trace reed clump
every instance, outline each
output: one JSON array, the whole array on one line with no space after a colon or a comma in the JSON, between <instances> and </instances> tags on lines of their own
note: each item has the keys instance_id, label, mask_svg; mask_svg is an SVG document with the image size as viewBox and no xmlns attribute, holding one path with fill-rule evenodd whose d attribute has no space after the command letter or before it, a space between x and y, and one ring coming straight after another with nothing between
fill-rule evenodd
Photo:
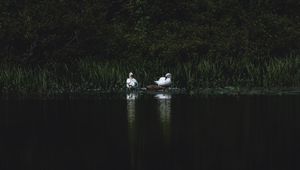
<instances>
[{"instance_id":1,"label":"reed clump","mask_svg":"<svg viewBox=\"0 0 300 170\"><path fill-rule=\"evenodd\" d=\"M264 62L258 62L247 59L240 60L233 58L218 60L214 60L207 58L191 62L180 62L169 64L159 60L125 61L99 61L87 59L81 59L76 61L71 64L65 64L57 63L34 67L26 67L21 65L5 63L5 62L0 63L1 70L0 75L0 91L2 95L8 94L27 95L49 95L67 93L83 93L90 90L95 90L104 92L111 91L121 91L125 90L125 81L127 76L130 71L134 72L136 78L139 82L142 88L149 84L153 84L153 81L168 72L172 73L173 87L184 88L190 90L196 90L200 88L208 88L225 87L229 86L234 87L261 87L265 88L276 87L300 87L300 62L299 57L291 56L286 58L276 59L270 59Z\"/></svg>"}]
</instances>

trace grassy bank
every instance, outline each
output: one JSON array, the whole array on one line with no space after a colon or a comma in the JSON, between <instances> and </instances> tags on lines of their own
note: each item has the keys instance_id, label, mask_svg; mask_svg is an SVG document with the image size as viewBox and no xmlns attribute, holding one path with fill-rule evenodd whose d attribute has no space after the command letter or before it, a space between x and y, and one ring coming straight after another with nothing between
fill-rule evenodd
<instances>
[{"instance_id":1,"label":"grassy bank","mask_svg":"<svg viewBox=\"0 0 300 170\"><path fill-rule=\"evenodd\" d=\"M158 60L152 61L112 61L114 62L97 61L89 59L76 60L71 64L62 64L58 63L32 67L28 67L4 62L0 64L1 69L0 76L0 87L2 95L8 95L12 94L19 95L49 95L74 92L83 93L91 89L96 89L103 92L112 91L121 91L125 90L125 82L128 72L132 71L142 87L153 83L153 81L168 72L172 73L173 83L173 87L185 88L188 90L195 90L199 88L210 88L231 86L236 87L257 87L270 88L274 87L278 88L283 87L300 87L300 58L292 56L287 58L277 59L270 59L265 62L256 62L248 59L240 60L232 58L224 60L203 59L198 61L182 63L162 63Z\"/></svg>"}]
</instances>

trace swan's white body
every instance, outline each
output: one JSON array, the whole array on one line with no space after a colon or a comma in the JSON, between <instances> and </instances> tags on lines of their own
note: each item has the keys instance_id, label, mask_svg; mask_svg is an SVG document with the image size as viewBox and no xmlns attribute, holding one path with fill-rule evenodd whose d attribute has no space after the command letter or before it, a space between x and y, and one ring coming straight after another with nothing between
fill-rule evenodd
<instances>
[{"instance_id":1,"label":"swan's white body","mask_svg":"<svg viewBox=\"0 0 300 170\"><path fill-rule=\"evenodd\" d=\"M129 78L127 78L126 83L127 88L132 89L137 88L138 87L138 83L136 79L132 77L133 75L133 73L129 73Z\"/></svg>"},{"instance_id":2,"label":"swan's white body","mask_svg":"<svg viewBox=\"0 0 300 170\"><path fill-rule=\"evenodd\" d=\"M155 81L154 82L159 86L167 87L171 86L172 82L171 81L171 74L169 73L167 73L165 77L160 77L159 80Z\"/></svg>"},{"instance_id":3,"label":"swan's white body","mask_svg":"<svg viewBox=\"0 0 300 170\"><path fill-rule=\"evenodd\" d=\"M127 78L126 83L127 88L137 88L138 87L138 83L136 79L132 78Z\"/></svg>"}]
</instances>

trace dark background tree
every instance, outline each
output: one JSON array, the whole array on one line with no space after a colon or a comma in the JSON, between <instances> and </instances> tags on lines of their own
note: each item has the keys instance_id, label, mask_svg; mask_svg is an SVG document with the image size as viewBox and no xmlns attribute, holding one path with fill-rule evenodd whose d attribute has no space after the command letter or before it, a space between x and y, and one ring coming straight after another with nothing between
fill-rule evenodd
<instances>
[{"instance_id":1,"label":"dark background tree","mask_svg":"<svg viewBox=\"0 0 300 170\"><path fill-rule=\"evenodd\" d=\"M178 0L174 1L168 0L163 1L159 0L53 0L1 0L0 5L0 54L2 59L13 61L26 64L46 63L50 61L69 63L75 58L93 57L97 59L145 59L158 58L165 61L187 61L204 57L233 57L242 58L247 57L254 58L258 56L269 57L285 57L292 54L299 54L300 44L300 20L299 16L300 0L265 0L261 1L255 0Z\"/></svg>"}]
</instances>

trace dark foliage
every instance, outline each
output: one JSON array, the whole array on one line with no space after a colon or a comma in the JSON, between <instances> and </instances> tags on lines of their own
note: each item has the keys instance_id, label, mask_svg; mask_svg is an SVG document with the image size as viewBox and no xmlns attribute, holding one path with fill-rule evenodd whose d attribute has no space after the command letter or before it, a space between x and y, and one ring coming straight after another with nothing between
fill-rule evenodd
<instances>
[{"instance_id":1,"label":"dark foliage","mask_svg":"<svg viewBox=\"0 0 300 170\"><path fill-rule=\"evenodd\" d=\"M0 54L1 58L15 61L26 64L45 63L51 61L68 63L75 58L81 58L92 55L98 59L139 59L158 58L165 61L187 61L204 57L228 56L233 57L249 57L254 58L258 56L271 57L284 57L291 54L299 54L300 44L300 20L299 16L300 0L265 0L261 1L255 0L178 0L174 1L168 0L163 1L159 0L65 0L0 0Z\"/></svg>"}]
</instances>

